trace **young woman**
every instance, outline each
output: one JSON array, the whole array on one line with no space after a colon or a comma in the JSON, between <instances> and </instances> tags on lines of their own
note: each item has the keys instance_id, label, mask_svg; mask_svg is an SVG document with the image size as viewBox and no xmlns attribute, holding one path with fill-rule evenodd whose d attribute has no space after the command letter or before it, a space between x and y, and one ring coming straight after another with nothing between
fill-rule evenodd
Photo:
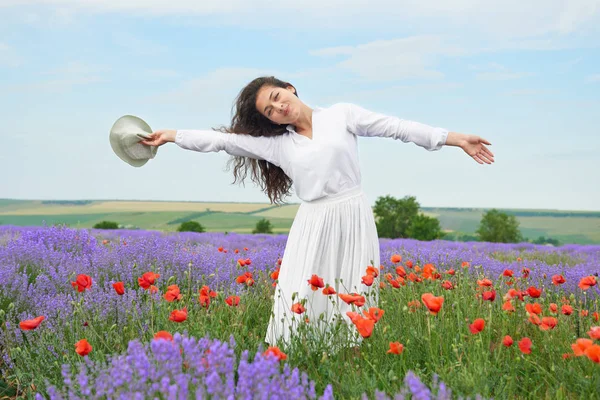
<instances>
[{"instance_id":1,"label":"young woman","mask_svg":"<svg viewBox=\"0 0 600 400\"><path fill-rule=\"evenodd\" d=\"M300 100L295 86L274 77L259 77L243 88L236 99L235 112L230 127L217 130L158 130L142 143L156 147L171 141L185 149L202 152L224 151L234 157L234 183L239 177L243 181L249 169L252 174L252 180L260 185L272 203L279 203L293 188L302 202L290 230L283 256L274 298L273 309L265 339L270 345L276 345L279 340L288 341L299 326L306 326L306 317L315 330L327 336L337 321L350 322L346 312L353 309L337 296L324 294L323 285L330 285L337 294L366 294L365 309L377 305L379 285L366 286L361 282L368 266L380 267L378 235L370 203L361 188L361 175L358 158L357 136L386 137L414 143L430 151L439 150L443 145L459 147L480 164L491 164L495 157L486 146L491 144L478 136L458 133L369 111L354 104L338 103L326 108L311 108ZM301 310L296 303L301 303L306 311L298 315Z\"/></svg>"}]
</instances>

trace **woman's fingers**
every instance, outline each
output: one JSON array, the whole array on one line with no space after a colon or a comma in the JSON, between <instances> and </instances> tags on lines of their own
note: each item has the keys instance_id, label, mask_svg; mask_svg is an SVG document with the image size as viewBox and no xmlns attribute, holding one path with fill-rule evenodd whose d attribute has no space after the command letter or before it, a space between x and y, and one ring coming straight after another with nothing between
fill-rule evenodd
<instances>
[{"instance_id":1,"label":"woman's fingers","mask_svg":"<svg viewBox=\"0 0 600 400\"><path fill-rule=\"evenodd\" d=\"M480 137L480 142L488 145L491 145L491 143L485 139Z\"/></svg>"}]
</instances>

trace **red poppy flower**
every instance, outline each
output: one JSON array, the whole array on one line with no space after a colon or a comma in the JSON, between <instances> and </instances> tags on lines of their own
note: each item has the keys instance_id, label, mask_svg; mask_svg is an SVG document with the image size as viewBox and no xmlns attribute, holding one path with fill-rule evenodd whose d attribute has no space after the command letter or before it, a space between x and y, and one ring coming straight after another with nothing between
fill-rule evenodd
<instances>
[{"instance_id":1,"label":"red poppy flower","mask_svg":"<svg viewBox=\"0 0 600 400\"><path fill-rule=\"evenodd\" d=\"M378 322L384 314L385 311L379 308L375 307L370 307L372 308L369 308L368 312L365 310L363 310L363 315L364 313L365 317L373 320L376 322Z\"/></svg>"},{"instance_id":2,"label":"red poppy flower","mask_svg":"<svg viewBox=\"0 0 600 400\"><path fill-rule=\"evenodd\" d=\"M561 275L553 275L552 277L552 281L554 285L560 285L565 283L566 282L565 278Z\"/></svg>"},{"instance_id":3,"label":"red poppy flower","mask_svg":"<svg viewBox=\"0 0 600 400\"><path fill-rule=\"evenodd\" d=\"M397 263L401 262L402 258L400 255L396 254L393 254L390 259L392 263L396 264Z\"/></svg>"},{"instance_id":4,"label":"red poppy flower","mask_svg":"<svg viewBox=\"0 0 600 400\"><path fill-rule=\"evenodd\" d=\"M584 291L597 284L595 276L591 275L593 276L588 276L581 279L578 285Z\"/></svg>"},{"instance_id":5,"label":"red poppy flower","mask_svg":"<svg viewBox=\"0 0 600 400\"><path fill-rule=\"evenodd\" d=\"M573 350L575 356L583 356L588 348L593 345L593 341L590 339L580 338L576 340L576 343L571 345L571 347Z\"/></svg>"},{"instance_id":6,"label":"red poppy flower","mask_svg":"<svg viewBox=\"0 0 600 400\"><path fill-rule=\"evenodd\" d=\"M154 336L154 340L167 340L172 341L173 339L173 338L172 334L167 331L161 330L163 331L158 331Z\"/></svg>"},{"instance_id":7,"label":"red poppy flower","mask_svg":"<svg viewBox=\"0 0 600 400\"><path fill-rule=\"evenodd\" d=\"M332 295L336 294L336 293L335 289L331 286L326 286L322 291L323 294L326 295Z\"/></svg>"},{"instance_id":8,"label":"red poppy flower","mask_svg":"<svg viewBox=\"0 0 600 400\"><path fill-rule=\"evenodd\" d=\"M600 345L593 345L586 349L584 354L592 361L596 363L600 364Z\"/></svg>"},{"instance_id":9,"label":"red poppy flower","mask_svg":"<svg viewBox=\"0 0 600 400\"><path fill-rule=\"evenodd\" d=\"M531 304L526 304L525 307L528 313L531 314L540 314L542 313L542 309L540 304L538 303L535 303Z\"/></svg>"},{"instance_id":10,"label":"red poppy flower","mask_svg":"<svg viewBox=\"0 0 600 400\"><path fill-rule=\"evenodd\" d=\"M238 261L237 261L240 267L242 267L246 265L245 260L246 259L238 259Z\"/></svg>"},{"instance_id":11,"label":"red poppy flower","mask_svg":"<svg viewBox=\"0 0 600 400\"><path fill-rule=\"evenodd\" d=\"M80 339L75 345L75 351L81 356L85 356L91 352L92 351L92 347L88 342L86 339Z\"/></svg>"},{"instance_id":12,"label":"red poppy flower","mask_svg":"<svg viewBox=\"0 0 600 400\"><path fill-rule=\"evenodd\" d=\"M270 274L271 279L276 280L277 280L279 275L280 269L280 267L277 268L277 269Z\"/></svg>"},{"instance_id":13,"label":"red poppy flower","mask_svg":"<svg viewBox=\"0 0 600 400\"><path fill-rule=\"evenodd\" d=\"M446 274L453 275L451 276L455 275L455 270L453 269L451 269L447 271L446 270Z\"/></svg>"},{"instance_id":14,"label":"red poppy flower","mask_svg":"<svg viewBox=\"0 0 600 400\"><path fill-rule=\"evenodd\" d=\"M178 301L181 300L182 296L180 293L180 288L176 285L170 285L167 289L167 291L164 296L165 300L168 302Z\"/></svg>"},{"instance_id":15,"label":"red poppy flower","mask_svg":"<svg viewBox=\"0 0 600 400\"><path fill-rule=\"evenodd\" d=\"M510 300L516 297L518 297L522 302L524 299L524 293L520 291L513 288L511 288L504 297L504 300Z\"/></svg>"},{"instance_id":16,"label":"red poppy flower","mask_svg":"<svg viewBox=\"0 0 600 400\"><path fill-rule=\"evenodd\" d=\"M510 301L511 300L508 300L503 304L502 309L505 311L513 312L516 310Z\"/></svg>"},{"instance_id":17,"label":"red poppy flower","mask_svg":"<svg viewBox=\"0 0 600 400\"><path fill-rule=\"evenodd\" d=\"M379 273L378 269L373 266L368 266L366 270L367 275L372 275L375 277L376 277L380 274Z\"/></svg>"},{"instance_id":18,"label":"red poppy flower","mask_svg":"<svg viewBox=\"0 0 600 400\"><path fill-rule=\"evenodd\" d=\"M561 312L565 315L571 315L573 311L573 308L569 305L563 305L561 309Z\"/></svg>"},{"instance_id":19,"label":"red poppy flower","mask_svg":"<svg viewBox=\"0 0 600 400\"><path fill-rule=\"evenodd\" d=\"M535 288L537 287L532 286L527 289L527 293L533 298L538 298L541 296L542 290Z\"/></svg>"},{"instance_id":20,"label":"red poppy flower","mask_svg":"<svg viewBox=\"0 0 600 400\"><path fill-rule=\"evenodd\" d=\"M272 355L278 358L278 360L285 360L287 359L287 355L280 350L279 347L275 346L271 346L262 354L265 356Z\"/></svg>"},{"instance_id":21,"label":"red poppy flower","mask_svg":"<svg viewBox=\"0 0 600 400\"><path fill-rule=\"evenodd\" d=\"M229 306L238 306L240 301L240 297L236 295L232 295L228 297L227 297L225 301Z\"/></svg>"},{"instance_id":22,"label":"red poppy flower","mask_svg":"<svg viewBox=\"0 0 600 400\"><path fill-rule=\"evenodd\" d=\"M154 285L156 279L160 278L160 274L157 274L153 272L147 272L142 275L142 276L138 278L138 285L144 289L148 289L152 285Z\"/></svg>"},{"instance_id":23,"label":"red poppy flower","mask_svg":"<svg viewBox=\"0 0 600 400\"><path fill-rule=\"evenodd\" d=\"M39 316L30 320L25 320L20 322L19 325L22 330L32 330L37 328L45 318L44 316Z\"/></svg>"},{"instance_id":24,"label":"red poppy flower","mask_svg":"<svg viewBox=\"0 0 600 400\"><path fill-rule=\"evenodd\" d=\"M444 281L441 286L446 290L450 290L454 289L452 282L448 281Z\"/></svg>"},{"instance_id":25,"label":"red poppy flower","mask_svg":"<svg viewBox=\"0 0 600 400\"><path fill-rule=\"evenodd\" d=\"M502 342L505 347L511 347L513 343L513 340L511 336L507 335L503 338L503 342Z\"/></svg>"},{"instance_id":26,"label":"red poppy flower","mask_svg":"<svg viewBox=\"0 0 600 400\"><path fill-rule=\"evenodd\" d=\"M403 344L402 344L398 342L390 342L389 345L390 347L389 350L385 353L390 354L401 354L403 351Z\"/></svg>"},{"instance_id":27,"label":"red poppy flower","mask_svg":"<svg viewBox=\"0 0 600 400\"><path fill-rule=\"evenodd\" d=\"M407 274L403 266L399 265L401 266L397 266L395 270L397 274L398 275L402 277L406 277L407 275ZM390 275L391 277L391 274Z\"/></svg>"},{"instance_id":28,"label":"red poppy flower","mask_svg":"<svg viewBox=\"0 0 600 400\"><path fill-rule=\"evenodd\" d=\"M494 290L490 291L486 291L482 293L482 299L485 301L494 301L496 297L496 291Z\"/></svg>"},{"instance_id":29,"label":"red poppy flower","mask_svg":"<svg viewBox=\"0 0 600 400\"><path fill-rule=\"evenodd\" d=\"M425 305L433 315L437 315L437 314L440 310L443 304L444 299L443 296L436 297L431 293L426 293L421 296L421 299Z\"/></svg>"},{"instance_id":30,"label":"red poppy flower","mask_svg":"<svg viewBox=\"0 0 600 400\"><path fill-rule=\"evenodd\" d=\"M325 283L323 283L323 278L322 278L317 275L313 275L307 281L313 291L318 290L325 287Z\"/></svg>"},{"instance_id":31,"label":"red poppy flower","mask_svg":"<svg viewBox=\"0 0 600 400\"><path fill-rule=\"evenodd\" d=\"M223 247L219 247L218 250L219 252L223 252L224 248Z\"/></svg>"},{"instance_id":32,"label":"red poppy flower","mask_svg":"<svg viewBox=\"0 0 600 400\"><path fill-rule=\"evenodd\" d=\"M368 275L363 276L361 282L365 285L369 287L373 284L374 280L374 279L373 275Z\"/></svg>"},{"instance_id":33,"label":"red poppy flower","mask_svg":"<svg viewBox=\"0 0 600 400\"><path fill-rule=\"evenodd\" d=\"M522 276L525 280L526 279L529 277L530 273L530 269L526 268L523 268L522 271Z\"/></svg>"},{"instance_id":34,"label":"red poppy flower","mask_svg":"<svg viewBox=\"0 0 600 400\"><path fill-rule=\"evenodd\" d=\"M531 352L532 341L527 337L523 337L520 342L519 340L518 346L522 353L526 354L530 354Z\"/></svg>"},{"instance_id":35,"label":"red poppy flower","mask_svg":"<svg viewBox=\"0 0 600 400\"><path fill-rule=\"evenodd\" d=\"M493 284L491 280L489 279L485 278L481 280L477 280L477 284L481 287L491 287Z\"/></svg>"},{"instance_id":36,"label":"red poppy flower","mask_svg":"<svg viewBox=\"0 0 600 400\"><path fill-rule=\"evenodd\" d=\"M468 268L470 265L470 263L466 261L463 261L461 265L462 268Z\"/></svg>"},{"instance_id":37,"label":"red poppy flower","mask_svg":"<svg viewBox=\"0 0 600 400\"><path fill-rule=\"evenodd\" d=\"M170 315L169 320L180 323L180 322L184 322L187 318L187 307L182 308L184 309L178 310L173 310Z\"/></svg>"},{"instance_id":38,"label":"red poppy flower","mask_svg":"<svg viewBox=\"0 0 600 400\"><path fill-rule=\"evenodd\" d=\"M350 294L338 294L338 295L342 300L348 304L353 304L359 307L363 306L366 301L365 297L356 293L352 293Z\"/></svg>"},{"instance_id":39,"label":"red poppy flower","mask_svg":"<svg viewBox=\"0 0 600 400\"><path fill-rule=\"evenodd\" d=\"M252 273L248 271L241 275L236 278L236 282L240 284L247 284L248 279L252 279L253 277ZM250 284L249 286L251 286Z\"/></svg>"},{"instance_id":40,"label":"red poppy flower","mask_svg":"<svg viewBox=\"0 0 600 400\"><path fill-rule=\"evenodd\" d=\"M553 303L552 302L549 306L550 311L553 313L557 313L558 308L557 305L558 304Z\"/></svg>"},{"instance_id":41,"label":"red poppy flower","mask_svg":"<svg viewBox=\"0 0 600 400\"><path fill-rule=\"evenodd\" d=\"M556 318L552 317L543 317L541 322L540 329L544 330L548 330L553 329L555 328L558 322Z\"/></svg>"},{"instance_id":42,"label":"red poppy flower","mask_svg":"<svg viewBox=\"0 0 600 400\"><path fill-rule=\"evenodd\" d=\"M294 313L301 314L305 312L306 310L302 304L300 303L296 303L292 305L291 309Z\"/></svg>"},{"instance_id":43,"label":"red poppy flower","mask_svg":"<svg viewBox=\"0 0 600 400\"><path fill-rule=\"evenodd\" d=\"M76 281L71 283L74 288L77 288L78 292L82 292L86 290L86 289L90 289L92 285L92 278L88 275L83 274L80 274L76 276Z\"/></svg>"},{"instance_id":44,"label":"red poppy flower","mask_svg":"<svg viewBox=\"0 0 600 400\"><path fill-rule=\"evenodd\" d=\"M503 273L503 276L508 277L512 277L514 276L514 272L513 271L509 269L505 269Z\"/></svg>"},{"instance_id":45,"label":"red poppy flower","mask_svg":"<svg viewBox=\"0 0 600 400\"><path fill-rule=\"evenodd\" d=\"M483 319L479 318L474 320L472 324L469 325L469 329L472 334L477 334L484 330L485 325L485 321Z\"/></svg>"},{"instance_id":46,"label":"red poppy flower","mask_svg":"<svg viewBox=\"0 0 600 400\"><path fill-rule=\"evenodd\" d=\"M405 265L407 268L411 268L412 270L413 266L413 262L411 260L407 260L409 261L406 261Z\"/></svg>"},{"instance_id":47,"label":"red poppy flower","mask_svg":"<svg viewBox=\"0 0 600 400\"><path fill-rule=\"evenodd\" d=\"M428 263L424 265L422 274L422 278L431 280L435 279L436 274L435 276L436 269L433 264Z\"/></svg>"},{"instance_id":48,"label":"red poppy flower","mask_svg":"<svg viewBox=\"0 0 600 400\"><path fill-rule=\"evenodd\" d=\"M356 327L359 333L363 338L367 338L371 336L375 323L373 319L364 318L356 313L351 312L347 312L347 314Z\"/></svg>"},{"instance_id":49,"label":"red poppy flower","mask_svg":"<svg viewBox=\"0 0 600 400\"><path fill-rule=\"evenodd\" d=\"M112 284L112 285L114 289L118 295L123 295L124 293L124 286L123 282L116 282Z\"/></svg>"}]
</instances>

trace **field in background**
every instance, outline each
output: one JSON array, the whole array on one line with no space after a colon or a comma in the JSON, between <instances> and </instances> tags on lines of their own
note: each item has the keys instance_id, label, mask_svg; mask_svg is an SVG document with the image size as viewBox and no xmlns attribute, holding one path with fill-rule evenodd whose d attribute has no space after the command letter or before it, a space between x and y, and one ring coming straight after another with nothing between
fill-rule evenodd
<instances>
[{"instance_id":1,"label":"field in background","mask_svg":"<svg viewBox=\"0 0 600 400\"><path fill-rule=\"evenodd\" d=\"M259 219L266 218L270 220L276 233L288 233L300 204L292 204L281 206L274 206L267 203L226 203L139 201L38 201L0 199L0 225L41 225L66 224L75 228L90 228L95 224L104 220L114 221L125 226L154 230L175 231L180 223L189 220L198 221L210 231L227 231L245 233L250 233ZM558 239L562 243L576 243L585 244L600 243L600 212L586 212L555 210L502 210L516 215L520 223L520 229L524 236L533 239L542 236ZM444 230L473 234L477 228L484 210L468 208L429 208L423 207L423 211L428 215L438 217Z\"/></svg>"}]
</instances>

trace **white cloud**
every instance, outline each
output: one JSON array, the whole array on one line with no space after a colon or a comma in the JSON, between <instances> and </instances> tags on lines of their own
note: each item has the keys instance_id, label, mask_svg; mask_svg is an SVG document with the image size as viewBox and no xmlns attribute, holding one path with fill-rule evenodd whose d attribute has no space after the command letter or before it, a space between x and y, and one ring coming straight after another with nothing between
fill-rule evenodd
<instances>
[{"instance_id":1,"label":"white cloud","mask_svg":"<svg viewBox=\"0 0 600 400\"><path fill-rule=\"evenodd\" d=\"M108 82L104 79L97 76L91 76L87 77L59 78L35 83L12 85L5 86L3 90L18 92L30 91L39 92L49 92L60 93L71 89L75 86L92 84L93 83Z\"/></svg>"},{"instance_id":2,"label":"white cloud","mask_svg":"<svg viewBox=\"0 0 600 400\"><path fill-rule=\"evenodd\" d=\"M459 28L463 31L483 32L500 37L536 36L550 33L567 34L585 28L595 28L600 19L600 0L524 0L460 0L427 2L420 0L372 0L368 2L363 0L304 0L300 2L274 2L266 0L171 0L167 2L161 0L0 0L0 8L33 5L59 8L64 13L120 13L139 16L218 16L230 18L231 23L265 27L265 20L269 26L289 26L291 18L296 26L348 29L366 27L386 29L390 26L408 26L417 33L450 28ZM65 17L72 18L72 14Z\"/></svg>"},{"instance_id":3,"label":"white cloud","mask_svg":"<svg viewBox=\"0 0 600 400\"><path fill-rule=\"evenodd\" d=\"M591 74L593 75L588 75L586 78L586 82L591 83L596 83L600 82L600 74Z\"/></svg>"},{"instance_id":4,"label":"white cloud","mask_svg":"<svg viewBox=\"0 0 600 400\"><path fill-rule=\"evenodd\" d=\"M344 55L345 59L336 65L340 68L348 70L364 78L372 80L397 80L411 78L423 78L427 79L444 77L442 73L433 67L441 57L465 54L464 50L451 44L448 38L434 35L418 36L389 40L380 40L354 46L346 46L318 49L309 53L313 55L327 57Z\"/></svg>"},{"instance_id":5,"label":"white cloud","mask_svg":"<svg viewBox=\"0 0 600 400\"><path fill-rule=\"evenodd\" d=\"M478 66L471 66L468 68L480 71L475 76L477 80L507 80L518 79L529 76L533 75L532 73L511 71L506 67L497 63L487 63L489 64Z\"/></svg>"}]
</instances>

